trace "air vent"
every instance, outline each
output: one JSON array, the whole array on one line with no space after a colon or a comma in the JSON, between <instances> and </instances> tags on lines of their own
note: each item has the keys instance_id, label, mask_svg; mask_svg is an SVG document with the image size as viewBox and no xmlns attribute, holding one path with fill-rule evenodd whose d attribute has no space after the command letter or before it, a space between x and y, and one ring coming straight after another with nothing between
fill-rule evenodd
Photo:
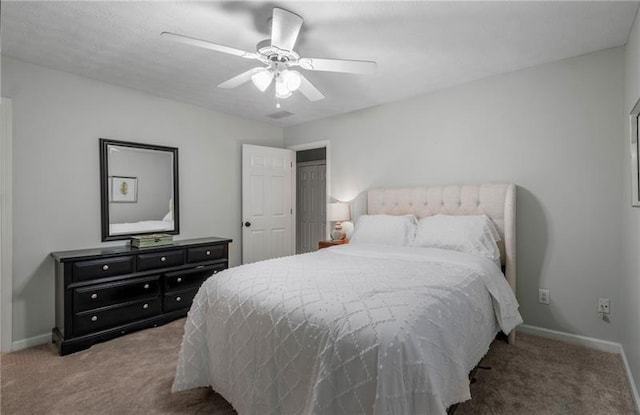
<instances>
[{"instance_id":1,"label":"air vent","mask_svg":"<svg viewBox=\"0 0 640 415\"><path fill-rule=\"evenodd\" d=\"M281 111L274 113L273 113L266 116L275 119L279 119L293 115L295 115L293 113L286 111Z\"/></svg>"}]
</instances>

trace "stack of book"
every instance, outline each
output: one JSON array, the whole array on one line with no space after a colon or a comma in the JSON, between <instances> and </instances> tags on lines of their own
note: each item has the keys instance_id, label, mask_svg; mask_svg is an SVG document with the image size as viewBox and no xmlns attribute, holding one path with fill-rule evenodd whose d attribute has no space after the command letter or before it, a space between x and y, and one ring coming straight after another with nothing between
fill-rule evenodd
<instances>
[{"instance_id":1,"label":"stack of book","mask_svg":"<svg viewBox=\"0 0 640 415\"><path fill-rule=\"evenodd\" d=\"M131 241L131 245L138 248L151 247L159 246L164 245L171 245L173 242L173 236L168 234L150 234L152 235L133 236Z\"/></svg>"}]
</instances>

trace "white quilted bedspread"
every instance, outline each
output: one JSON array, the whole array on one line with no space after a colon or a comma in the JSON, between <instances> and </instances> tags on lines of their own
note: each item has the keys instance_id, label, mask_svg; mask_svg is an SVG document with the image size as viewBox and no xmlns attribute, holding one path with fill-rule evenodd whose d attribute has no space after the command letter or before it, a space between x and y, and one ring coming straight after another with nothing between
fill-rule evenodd
<instances>
[{"instance_id":1,"label":"white quilted bedspread","mask_svg":"<svg viewBox=\"0 0 640 415\"><path fill-rule=\"evenodd\" d=\"M448 405L470 399L468 373L484 355L500 327L506 334L522 322L515 297L498 267L489 260L458 252L423 248L398 248L357 245L343 245L308 254L275 259L229 269L208 279L196 295L188 317L172 390L177 391L209 385L229 401L240 414L444 414Z\"/></svg>"}]
</instances>

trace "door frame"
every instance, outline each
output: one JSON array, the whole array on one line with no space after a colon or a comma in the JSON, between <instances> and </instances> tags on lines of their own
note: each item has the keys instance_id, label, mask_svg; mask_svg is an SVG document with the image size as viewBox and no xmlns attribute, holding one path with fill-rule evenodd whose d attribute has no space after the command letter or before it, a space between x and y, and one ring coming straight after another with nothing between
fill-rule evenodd
<instances>
[{"instance_id":1,"label":"door frame","mask_svg":"<svg viewBox=\"0 0 640 415\"><path fill-rule=\"evenodd\" d=\"M12 178L12 147L13 143L12 116L12 100L2 97L0 103L0 231L0 351L9 353L12 349L12 308L13 304L12 277Z\"/></svg>"},{"instance_id":2,"label":"door frame","mask_svg":"<svg viewBox=\"0 0 640 415\"><path fill-rule=\"evenodd\" d=\"M330 203L331 199L330 186L331 181L330 142L329 140L324 140L288 146L287 148L295 152L319 148L326 148L326 160L325 158L326 166L325 170L326 184L326 203ZM296 227L297 223L297 195L296 191L297 187L297 169L293 169L293 180L292 184L293 198L293 230L294 242L297 247L297 231ZM326 220L325 238L328 239L331 230L330 223Z\"/></svg>"}]
</instances>

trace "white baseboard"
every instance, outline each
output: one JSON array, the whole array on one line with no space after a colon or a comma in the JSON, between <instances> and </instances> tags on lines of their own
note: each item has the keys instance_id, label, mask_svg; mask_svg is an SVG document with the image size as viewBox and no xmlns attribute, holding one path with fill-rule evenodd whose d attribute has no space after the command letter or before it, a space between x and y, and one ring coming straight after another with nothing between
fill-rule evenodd
<instances>
[{"instance_id":1,"label":"white baseboard","mask_svg":"<svg viewBox=\"0 0 640 415\"><path fill-rule=\"evenodd\" d=\"M31 347L47 343L51 341L53 335L49 334L44 334L25 339L17 341L12 342L11 352L13 352L25 349Z\"/></svg>"},{"instance_id":2,"label":"white baseboard","mask_svg":"<svg viewBox=\"0 0 640 415\"><path fill-rule=\"evenodd\" d=\"M628 379L636 405L636 410L640 413L640 396L633 377L626 355L622 346L621 347L621 354L627 375Z\"/></svg>"},{"instance_id":3,"label":"white baseboard","mask_svg":"<svg viewBox=\"0 0 640 415\"><path fill-rule=\"evenodd\" d=\"M568 343L579 345L598 350L613 353L620 353L623 347L618 343L598 339L584 336L567 333L524 324L517 327L517 332L520 332L530 334L561 341Z\"/></svg>"},{"instance_id":4,"label":"white baseboard","mask_svg":"<svg viewBox=\"0 0 640 415\"><path fill-rule=\"evenodd\" d=\"M562 332L524 324L517 327L517 332L526 333L569 343L579 345L598 350L612 353L616 353L621 355L631 390L635 403L637 412L640 412L640 396L623 347L620 343L617 343L589 337Z\"/></svg>"}]
</instances>

